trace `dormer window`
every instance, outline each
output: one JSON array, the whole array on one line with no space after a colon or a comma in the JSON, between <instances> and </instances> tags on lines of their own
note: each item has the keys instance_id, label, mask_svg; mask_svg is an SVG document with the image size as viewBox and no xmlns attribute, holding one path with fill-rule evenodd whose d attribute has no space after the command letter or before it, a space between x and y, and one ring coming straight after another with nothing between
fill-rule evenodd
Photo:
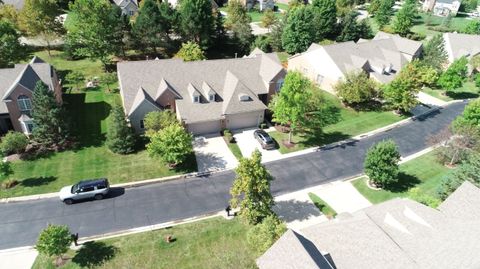
<instances>
[{"instance_id":1,"label":"dormer window","mask_svg":"<svg viewBox=\"0 0 480 269\"><path fill-rule=\"evenodd\" d=\"M251 99L249 95L245 94L240 94L239 97L239 101L244 102L251 101Z\"/></svg>"},{"instance_id":2,"label":"dormer window","mask_svg":"<svg viewBox=\"0 0 480 269\"><path fill-rule=\"evenodd\" d=\"M193 96L193 102L196 103L200 103L200 96Z\"/></svg>"},{"instance_id":3,"label":"dormer window","mask_svg":"<svg viewBox=\"0 0 480 269\"><path fill-rule=\"evenodd\" d=\"M209 94L209 100L210 102L214 102L215 100L215 95L216 94L213 93Z\"/></svg>"}]
</instances>

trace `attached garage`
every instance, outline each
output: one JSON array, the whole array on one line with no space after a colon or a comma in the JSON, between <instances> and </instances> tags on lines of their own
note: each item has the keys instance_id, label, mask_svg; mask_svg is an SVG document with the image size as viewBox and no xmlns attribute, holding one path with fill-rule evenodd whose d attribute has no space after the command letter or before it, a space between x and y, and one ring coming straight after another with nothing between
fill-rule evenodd
<instances>
[{"instance_id":1,"label":"attached garage","mask_svg":"<svg viewBox=\"0 0 480 269\"><path fill-rule=\"evenodd\" d=\"M187 125L187 129L192 133L196 135L207 134L212 133L216 133L221 131L221 121L219 120L216 120L212 121L202 122L196 123L192 123Z\"/></svg>"},{"instance_id":2,"label":"attached garage","mask_svg":"<svg viewBox=\"0 0 480 269\"><path fill-rule=\"evenodd\" d=\"M264 110L260 111L258 111L238 114L228 115L227 117L227 121L226 125L228 129L232 130L239 129L254 127L257 127L264 119Z\"/></svg>"}]
</instances>

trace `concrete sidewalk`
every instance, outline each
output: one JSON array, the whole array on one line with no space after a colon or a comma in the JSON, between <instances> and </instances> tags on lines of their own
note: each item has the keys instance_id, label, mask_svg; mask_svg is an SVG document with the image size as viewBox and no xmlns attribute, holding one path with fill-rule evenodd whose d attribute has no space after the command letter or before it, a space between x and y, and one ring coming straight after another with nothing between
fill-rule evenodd
<instances>
[{"instance_id":1,"label":"concrete sidewalk","mask_svg":"<svg viewBox=\"0 0 480 269\"><path fill-rule=\"evenodd\" d=\"M32 247L23 247L21 248L12 249L6 250L0 250L0 268L5 269L30 269L33 265L38 254L37 250Z\"/></svg>"},{"instance_id":2,"label":"concrete sidewalk","mask_svg":"<svg viewBox=\"0 0 480 269\"><path fill-rule=\"evenodd\" d=\"M372 205L369 201L356 190L350 182L338 181L340 182L333 182L328 184L322 185L317 188L312 189L312 192L319 196L323 200L333 208L338 214L346 212L352 213Z\"/></svg>"}]
</instances>

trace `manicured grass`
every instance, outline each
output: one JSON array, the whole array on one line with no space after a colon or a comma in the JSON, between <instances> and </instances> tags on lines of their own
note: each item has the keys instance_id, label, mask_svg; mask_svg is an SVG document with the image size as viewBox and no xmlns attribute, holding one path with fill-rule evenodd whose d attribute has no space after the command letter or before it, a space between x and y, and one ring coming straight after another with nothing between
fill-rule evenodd
<instances>
[{"instance_id":1,"label":"manicured grass","mask_svg":"<svg viewBox=\"0 0 480 269\"><path fill-rule=\"evenodd\" d=\"M415 25L411 28L412 32L422 34L428 36L432 36L441 32L430 29L429 27L441 26L443 21L444 21L445 17L434 16L434 15L430 16L430 25L426 26L428 14L424 13L420 13L420 17L415 20ZM463 32L470 19L461 15L457 15L457 16L452 18L451 23L449 28L451 32Z\"/></svg>"},{"instance_id":2,"label":"manicured grass","mask_svg":"<svg viewBox=\"0 0 480 269\"><path fill-rule=\"evenodd\" d=\"M0 198L52 192L58 191L61 187L73 184L83 179L103 177L107 177L112 184L174 175L174 174L191 172L196 170L196 162L193 154L184 166L171 170L160 160L149 157L139 144L139 150L135 153L127 155L120 155L110 152L104 144L107 130L107 122L112 104L120 104L120 98L118 93L111 93L106 91L103 85L96 89L63 94L63 98L68 114L72 121L72 132L79 145L76 149L55 153L32 160L11 162L14 173L8 179L17 179L20 183L16 186L7 190L0 190ZM102 72L98 62L93 65L89 62L84 60L78 61L66 61L61 53L55 53L52 58L40 56L45 60L50 62L61 72L66 70L61 68L71 68L68 70L82 70L86 73Z\"/></svg>"},{"instance_id":3,"label":"manicured grass","mask_svg":"<svg viewBox=\"0 0 480 269\"><path fill-rule=\"evenodd\" d=\"M340 116L340 120L338 123L327 126L324 129L324 134L319 136L300 133L294 135L293 140L295 144L293 147L287 148L282 141L288 141L288 133L274 132L269 133L278 143L280 147L279 149L281 153L287 153L300 150L311 147L323 145L343 140L363 133L368 132L404 119L406 116L399 116L390 111L356 111L353 109L342 106L338 98L329 93L324 92L325 98L336 106L339 110Z\"/></svg>"},{"instance_id":4,"label":"manicured grass","mask_svg":"<svg viewBox=\"0 0 480 269\"><path fill-rule=\"evenodd\" d=\"M388 190L373 190L366 185L366 177L363 177L354 181L353 182L354 187L371 202L375 204L398 197L408 197L415 200L425 200L410 191L413 188L417 188L420 195L436 201L436 191L442 180L451 170L440 164L436 161L435 152L431 152L400 165L400 172L399 182Z\"/></svg>"},{"instance_id":5,"label":"manicured grass","mask_svg":"<svg viewBox=\"0 0 480 269\"><path fill-rule=\"evenodd\" d=\"M252 11L247 12L251 19L251 22L261 22L261 21L263 17L264 13L258 10L254 9L250 10ZM219 8L220 11L227 12L227 16L228 16L228 12L226 4L225 6ZM282 14L281 12L276 12L274 13L277 18L281 18ZM288 5L287 6L288 8Z\"/></svg>"},{"instance_id":6,"label":"manicured grass","mask_svg":"<svg viewBox=\"0 0 480 269\"><path fill-rule=\"evenodd\" d=\"M460 88L458 88L454 90L449 90L431 89L427 88L423 90L424 92L442 100L447 101L462 99L472 98L476 98L480 96L480 89L476 86L474 82L468 81L464 83L464 85Z\"/></svg>"},{"instance_id":7,"label":"manicured grass","mask_svg":"<svg viewBox=\"0 0 480 269\"><path fill-rule=\"evenodd\" d=\"M240 160L243 156L239 147L237 143L227 143L227 147L228 146L230 150L237 159Z\"/></svg>"},{"instance_id":8,"label":"manicured grass","mask_svg":"<svg viewBox=\"0 0 480 269\"><path fill-rule=\"evenodd\" d=\"M319 197L313 193L308 193L310 199L315 205L323 214L329 218L332 218L336 216L337 214L335 210L331 208L328 204Z\"/></svg>"},{"instance_id":9,"label":"manicured grass","mask_svg":"<svg viewBox=\"0 0 480 269\"><path fill-rule=\"evenodd\" d=\"M121 237L89 243L77 252L71 251L67 254L70 258L62 268L67 269L87 268L87 262L96 268L114 269L121 268L153 268L157 269L168 268L236 268L240 269L255 268L255 255L247 245L246 238L247 226L241 223L239 219L225 220L221 217L178 226L172 228ZM38 256L32 269L54 269L52 260L42 256ZM171 234L176 241L166 244L165 237Z\"/></svg>"}]
</instances>

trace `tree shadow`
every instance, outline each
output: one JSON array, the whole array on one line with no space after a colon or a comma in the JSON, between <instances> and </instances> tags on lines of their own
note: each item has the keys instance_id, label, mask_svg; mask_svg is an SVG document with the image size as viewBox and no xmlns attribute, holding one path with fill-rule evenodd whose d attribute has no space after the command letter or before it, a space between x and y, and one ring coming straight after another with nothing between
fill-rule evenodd
<instances>
[{"instance_id":1,"label":"tree shadow","mask_svg":"<svg viewBox=\"0 0 480 269\"><path fill-rule=\"evenodd\" d=\"M376 112L385 111L385 108L384 108L382 103L378 101L374 100L370 100L370 101L360 103L352 104L345 107L355 110L356 112L360 111L369 112Z\"/></svg>"},{"instance_id":2,"label":"tree shadow","mask_svg":"<svg viewBox=\"0 0 480 269\"><path fill-rule=\"evenodd\" d=\"M398 175L398 181L392 184L386 185L384 189L395 193L399 193L404 192L415 186L420 183L422 181L415 176L402 172L401 171Z\"/></svg>"},{"instance_id":3,"label":"tree shadow","mask_svg":"<svg viewBox=\"0 0 480 269\"><path fill-rule=\"evenodd\" d=\"M47 176L49 177L40 177L28 178L21 181L20 182L21 185L25 187L35 187L43 185L46 185L53 181L57 180L57 177L51 176Z\"/></svg>"},{"instance_id":4,"label":"tree shadow","mask_svg":"<svg viewBox=\"0 0 480 269\"><path fill-rule=\"evenodd\" d=\"M92 268L96 266L99 266L112 259L115 255L118 250L116 247L106 244L102 242L89 241L84 243L73 258L72 261L82 267Z\"/></svg>"},{"instance_id":5,"label":"tree shadow","mask_svg":"<svg viewBox=\"0 0 480 269\"><path fill-rule=\"evenodd\" d=\"M278 215L281 219L287 222L295 221L295 220L299 221L308 219L311 217L316 217L322 215L322 214L315 205L311 203L306 201L290 200L284 201L277 201L274 206L273 209Z\"/></svg>"},{"instance_id":6,"label":"tree shadow","mask_svg":"<svg viewBox=\"0 0 480 269\"><path fill-rule=\"evenodd\" d=\"M307 147L321 146L340 141L344 140L350 137L350 135L345 134L341 132L336 131L334 132L325 133L321 130L306 130L301 136L303 140L303 144Z\"/></svg>"},{"instance_id":7,"label":"tree shadow","mask_svg":"<svg viewBox=\"0 0 480 269\"><path fill-rule=\"evenodd\" d=\"M465 99L476 98L480 96L478 93L466 92L448 91L446 91L446 95L451 98L456 99Z\"/></svg>"},{"instance_id":8,"label":"tree shadow","mask_svg":"<svg viewBox=\"0 0 480 269\"><path fill-rule=\"evenodd\" d=\"M86 93L76 93L74 94L64 94L64 101L66 105L67 112L72 120L72 130L74 130L73 136L78 137L79 147L99 146L102 145L105 140L105 136L102 132L101 125L103 120L104 120L109 116L111 108L110 104L106 103L105 101L95 102L86 102Z\"/></svg>"},{"instance_id":9,"label":"tree shadow","mask_svg":"<svg viewBox=\"0 0 480 269\"><path fill-rule=\"evenodd\" d=\"M195 172L199 169L198 168L196 159L194 151L192 153L188 155L185 161L179 165L177 165L174 169L175 172L182 173L188 173Z\"/></svg>"}]
</instances>

